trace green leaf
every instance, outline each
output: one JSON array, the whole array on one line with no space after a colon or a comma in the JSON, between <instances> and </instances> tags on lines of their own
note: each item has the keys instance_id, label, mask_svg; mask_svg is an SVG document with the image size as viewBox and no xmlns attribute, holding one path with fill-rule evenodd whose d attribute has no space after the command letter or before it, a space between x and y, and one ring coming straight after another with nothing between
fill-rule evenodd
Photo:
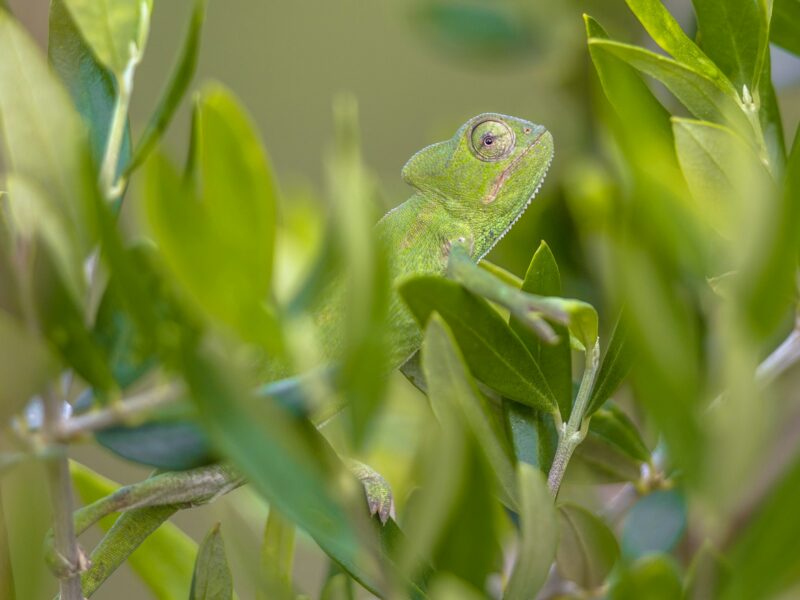
<instances>
[{"instance_id":1,"label":"green leaf","mask_svg":"<svg viewBox=\"0 0 800 600\"><path fill-rule=\"evenodd\" d=\"M428 393L433 411L440 423L462 416L472 431L488 461L497 480L503 501L508 507L515 509L518 505L516 477L511 451L485 397L479 392L471 378L446 324L438 315L434 315L429 322L423 347L423 367L428 387Z\"/></svg>"},{"instance_id":2,"label":"green leaf","mask_svg":"<svg viewBox=\"0 0 800 600\"><path fill-rule=\"evenodd\" d=\"M612 332L592 391L592 395L585 414L588 417L595 413L608 400L628 374L631 366L632 358L627 337L627 329L621 313Z\"/></svg>"},{"instance_id":3,"label":"green leaf","mask_svg":"<svg viewBox=\"0 0 800 600\"><path fill-rule=\"evenodd\" d=\"M70 99L48 67L35 44L8 14L0 12L0 68L0 117L3 123L4 156L17 189L10 199L17 225L22 214L27 227L25 236L41 235L57 263L70 293L76 301L83 299L86 287L83 272L83 260L90 252L93 242L84 200L95 193L87 144L79 118L73 110Z\"/></svg>"},{"instance_id":4,"label":"green leaf","mask_svg":"<svg viewBox=\"0 0 800 600\"><path fill-rule=\"evenodd\" d=\"M324 551L369 589L378 590L377 567L372 556L362 548L354 521L367 517L363 493L355 479L346 469L328 443L308 421L291 415L285 408L256 396L245 382L249 379L221 349L186 347L181 369L215 447L238 467L261 495L291 521L311 535Z\"/></svg>"},{"instance_id":5,"label":"green leaf","mask_svg":"<svg viewBox=\"0 0 800 600\"><path fill-rule=\"evenodd\" d=\"M131 62L137 62L143 54L149 28L149 21L152 10L152 0L64 0L79 30L99 61L103 64L120 80Z\"/></svg>"},{"instance_id":6,"label":"green leaf","mask_svg":"<svg viewBox=\"0 0 800 600\"><path fill-rule=\"evenodd\" d=\"M800 577L800 554L797 550L796 541L800 535L800 522L797 518L797 499L800 495L800 460L795 459L782 478L756 506L746 523L740 526L725 553L730 564L730 576L718 597L727 600L741 600L758 597L771 597L796 584Z\"/></svg>"},{"instance_id":7,"label":"green leaf","mask_svg":"<svg viewBox=\"0 0 800 600\"><path fill-rule=\"evenodd\" d=\"M650 453L644 443L638 430L624 412L615 405L611 405L606 408L596 411L590 423L589 433L601 438L615 446L632 458L641 462L650 462Z\"/></svg>"},{"instance_id":8,"label":"green leaf","mask_svg":"<svg viewBox=\"0 0 800 600\"><path fill-rule=\"evenodd\" d=\"M431 586L429 598L432 600L480 600L486 598L485 594L481 593L478 588L469 584L462 579L446 573L436 577Z\"/></svg>"},{"instance_id":9,"label":"green leaf","mask_svg":"<svg viewBox=\"0 0 800 600\"><path fill-rule=\"evenodd\" d=\"M276 510L271 508L267 519L261 548L258 596L259 600L294 600L295 596L292 583L292 568L294 560L295 542L295 526L283 518Z\"/></svg>"},{"instance_id":10,"label":"green leaf","mask_svg":"<svg viewBox=\"0 0 800 600\"><path fill-rule=\"evenodd\" d=\"M585 509L573 504L565 504L558 507L559 520L561 533L556 554L556 560L559 572L564 578L574 582L585 589L593 589L599 587L605 580L619 557L619 546L613 533L604 522Z\"/></svg>"},{"instance_id":11,"label":"green leaf","mask_svg":"<svg viewBox=\"0 0 800 600\"><path fill-rule=\"evenodd\" d=\"M673 559L664 555L657 554L643 557L624 569L612 586L609 595L609 600L673 600L682 597L682 582L678 568Z\"/></svg>"},{"instance_id":12,"label":"green leaf","mask_svg":"<svg viewBox=\"0 0 800 600\"><path fill-rule=\"evenodd\" d=\"M219 522L209 531L201 544L197 554L191 586L190 600L231 600L233 596L233 584L231 572L228 563Z\"/></svg>"},{"instance_id":13,"label":"green leaf","mask_svg":"<svg viewBox=\"0 0 800 600\"><path fill-rule=\"evenodd\" d=\"M686 528L688 519L686 501L682 493L674 490L652 492L637 501L626 516L621 537L622 554L627 558L634 559L653 552L667 553L671 552L683 535Z\"/></svg>"},{"instance_id":14,"label":"green leaf","mask_svg":"<svg viewBox=\"0 0 800 600\"><path fill-rule=\"evenodd\" d=\"M0 387L0 421L6 423L13 414L23 408L25 402L41 390L58 371L58 365L44 341L28 331L15 319L4 311L0 311L0 379L3 383Z\"/></svg>"},{"instance_id":15,"label":"green leaf","mask_svg":"<svg viewBox=\"0 0 800 600\"><path fill-rule=\"evenodd\" d=\"M558 442L558 434L553 417L549 414L507 399L503 399L503 409L508 436L512 442L515 455L518 461L522 461L538 468L544 473L549 472Z\"/></svg>"},{"instance_id":16,"label":"green leaf","mask_svg":"<svg viewBox=\"0 0 800 600\"><path fill-rule=\"evenodd\" d=\"M641 471L642 461L632 457L618 446L604 438L593 433L589 432L583 442L579 445L574 454L566 474L566 480L570 483L574 482L583 485L600 485L625 482L636 483L641 480Z\"/></svg>"},{"instance_id":17,"label":"green leaf","mask_svg":"<svg viewBox=\"0 0 800 600\"><path fill-rule=\"evenodd\" d=\"M154 520L155 527L150 535L137 539L142 544L128 557L128 551L120 552L129 546L123 535L116 539L121 543L107 545L109 556L116 552L120 562L126 558L134 571L159 600L175 600L185 597L190 585L196 549L196 544L175 525L168 523L158 526L175 511L177 507L157 507L156 515L163 520ZM74 487L83 504L89 504L111 494L118 488L119 484L103 477L86 467L71 461L70 468ZM100 521L100 526L107 531L114 525L114 517L108 517ZM129 519L126 523L133 523L136 519Z\"/></svg>"},{"instance_id":18,"label":"green leaf","mask_svg":"<svg viewBox=\"0 0 800 600\"><path fill-rule=\"evenodd\" d=\"M555 557L558 540L558 521L552 495L542 474L531 466L521 462L517 467L518 482L520 493L520 542L515 564L503 596L504 600L522 600L534 597L545 581Z\"/></svg>"},{"instance_id":19,"label":"green leaf","mask_svg":"<svg viewBox=\"0 0 800 600\"><path fill-rule=\"evenodd\" d=\"M636 69L658 80L666 86L684 106L698 118L719 123L730 123L736 130L749 131L750 127L738 104L735 92L729 83L725 85L682 63L639 47L605 39L589 38L590 49L609 53L621 59Z\"/></svg>"},{"instance_id":20,"label":"green leaf","mask_svg":"<svg viewBox=\"0 0 800 600\"><path fill-rule=\"evenodd\" d=\"M185 183L161 157L149 161L145 196L146 212L155 239L171 272L193 303L209 317L221 321L244 339L276 351L280 349L279 333L273 316L266 305L270 293L275 225L275 186L267 158L255 132L253 124L230 93L218 86L213 86L200 95L195 108L192 158L194 167L192 184ZM224 282L224 285L208 285L209 281Z\"/></svg>"},{"instance_id":21,"label":"green leaf","mask_svg":"<svg viewBox=\"0 0 800 600\"><path fill-rule=\"evenodd\" d=\"M8 530L6 524L5 510L0 502L0 596L8 600L16 600L17 596L15 590L14 579L11 562L11 556L8 537Z\"/></svg>"},{"instance_id":22,"label":"green leaf","mask_svg":"<svg viewBox=\"0 0 800 600\"><path fill-rule=\"evenodd\" d=\"M698 26L698 35L702 48L708 56L725 74L739 91L746 85L752 92L757 86L758 79L761 75L768 44L770 9L767 1L737 0L693 0Z\"/></svg>"},{"instance_id":23,"label":"green leaf","mask_svg":"<svg viewBox=\"0 0 800 600\"><path fill-rule=\"evenodd\" d=\"M355 600L355 596L352 581L345 573L339 572L329 576L320 594L320 600Z\"/></svg>"},{"instance_id":24,"label":"green leaf","mask_svg":"<svg viewBox=\"0 0 800 600\"><path fill-rule=\"evenodd\" d=\"M560 340L555 344L546 344L528 327L512 316L508 324L519 337L528 349L541 370L544 377L557 400L562 420L568 420L572 402L572 387L571 350L568 329L562 325L550 324ZM542 296L561 296L561 278L556 261L548 245L543 240L533 256L521 286L522 291Z\"/></svg>"},{"instance_id":25,"label":"green leaf","mask_svg":"<svg viewBox=\"0 0 800 600\"><path fill-rule=\"evenodd\" d=\"M400 288L401 294L419 323L424 326L433 311L437 311L448 324L473 374L479 379L506 397L550 413L556 408L556 401L540 370L523 344L496 311L484 300L464 290L459 284L432 276L421 276L405 281Z\"/></svg>"},{"instance_id":26,"label":"green leaf","mask_svg":"<svg viewBox=\"0 0 800 600\"><path fill-rule=\"evenodd\" d=\"M776 44L795 54L800 55L800 37L796 34L800 29L800 0L775 0L774 2L770 32L771 41Z\"/></svg>"},{"instance_id":27,"label":"green leaf","mask_svg":"<svg viewBox=\"0 0 800 600\"><path fill-rule=\"evenodd\" d=\"M95 165L100 165L106 148L114 107L117 97L113 75L95 59L91 49L87 46L66 7L63 0L54 0L51 5L49 16L48 57L53 67L68 90L76 109L88 125L92 154ZM122 170L130 159L130 129L126 126L124 137L119 159L118 171Z\"/></svg>"},{"instance_id":28,"label":"green leaf","mask_svg":"<svg viewBox=\"0 0 800 600\"><path fill-rule=\"evenodd\" d=\"M150 152L155 146L168 127L195 74L200 48L200 37L203 23L205 19L207 0L194 0L194 6L186 36L183 43L178 60L169 78L168 83L161 96L155 110L151 116L143 133L137 144L131 160L126 169L128 175L144 162Z\"/></svg>"}]
</instances>

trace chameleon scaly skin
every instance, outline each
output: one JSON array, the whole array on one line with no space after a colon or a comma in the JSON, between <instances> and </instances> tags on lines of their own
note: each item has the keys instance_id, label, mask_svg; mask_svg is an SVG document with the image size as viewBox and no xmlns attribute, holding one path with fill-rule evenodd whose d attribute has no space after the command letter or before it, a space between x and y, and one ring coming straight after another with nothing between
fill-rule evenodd
<instances>
[{"instance_id":1,"label":"chameleon scaly skin","mask_svg":"<svg viewBox=\"0 0 800 600\"><path fill-rule=\"evenodd\" d=\"M475 263L485 256L521 216L541 186L553 157L553 137L544 127L518 118L492 113L485 113L472 118L459 128L453 137L420 150L404 166L401 177L416 190L409 199L385 215L376 225L378 237L389 252L389 269L394 289L404 277L422 274L445 274L450 249L454 243L465 244ZM398 367L419 348L422 336L416 323L394 290L389 309L392 367ZM327 302L315 311L325 358L337 357L341 340L342 288L326 296Z\"/></svg>"}]
</instances>

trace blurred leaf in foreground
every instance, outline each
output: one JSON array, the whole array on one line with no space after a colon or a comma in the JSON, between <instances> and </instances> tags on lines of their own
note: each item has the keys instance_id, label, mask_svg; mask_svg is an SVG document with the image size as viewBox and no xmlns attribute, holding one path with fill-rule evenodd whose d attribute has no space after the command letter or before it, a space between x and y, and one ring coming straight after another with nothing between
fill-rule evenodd
<instances>
[{"instance_id":1,"label":"blurred leaf in foreground","mask_svg":"<svg viewBox=\"0 0 800 600\"><path fill-rule=\"evenodd\" d=\"M219 523L211 528L201 544L198 551L191 585L190 600L230 600L233 596L233 584L231 572L228 563Z\"/></svg>"}]
</instances>

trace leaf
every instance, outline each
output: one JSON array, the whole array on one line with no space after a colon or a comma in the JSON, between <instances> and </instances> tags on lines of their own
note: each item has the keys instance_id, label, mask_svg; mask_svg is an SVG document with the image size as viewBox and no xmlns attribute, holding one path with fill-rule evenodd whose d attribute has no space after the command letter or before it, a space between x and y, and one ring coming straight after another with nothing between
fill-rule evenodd
<instances>
[{"instance_id":1,"label":"leaf","mask_svg":"<svg viewBox=\"0 0 800 600\"><path fill-rule=\"evenodd\" d=\"M631 366L632 358L627 337L627 329L621 313L614 327L593 388L591 398L586 410L585 417L591 416L608 400L627 376Z\"/></svg>"},{"instance_id":2,"label":"leaf","mask_svg":"<svg viewBox=\"0 0 800 600\"><path fill-rule=\"evenodd\" d=\"M574 582L584 589L593 589L599 587L605 580L619 557L619 546L611 530L601 520L585 509L573 504L565 504L558 507L560 530L561 532L556 557L559 572L564 578Z\"/></svg>"},{"instance_id":3,"label":"leaf","mask_svg":"<svg viewBox=\"0 0 800 600\"><path fill-rule=\"evenodd\" d=\"M673 127L678 158L694 199L706 212L712 225L727 238L737 235L743 226L749 228L754 224L751 220L755 217L756 199L771 191L771 179L758 158L742 138L728 128L708 122L673 118Z\"/></svg>"},{"instance_id":4,"label":"leaf","mask_svg":"<svg viewBox=\"0 0 800 600\"><path fill-rule=\"evenodd\" d=\"M730 85L725 76L714 62L684 33L679 24L660 0L626 0L629 7L658 45L671 55L679 62L705 75L712 80L718 81L721 86L729 87Z\"/></svg>"},{"instance_id":5,"label":"leaf","mask_svg":"<svg viewBox=\"0 0 800 600\"><path fill-rule=\"evenodd\" d=\"M16 600L16 596L9 544L5 513L3 509L2 503L0 503L0 596L8 600Z\"/></svg>"},{"instance_id":6,"label":"leaf","mask_svg":"<svg viewBox=\"0 0 800 600\"><path fill-rule=\"evenodd\" d=\"M366 519L365 503L357 482L347 471L330 446L308 420L297 418L280 406L256 397L244 383L248 378L222 351L188 346L184 350L181 369L195 403L198 407L206 429L217 449L237 466L261 495L291 521L311 535L324 551L370 590L378 589L379 584L374 557L362 548L355 524L359 516Z\"/></svg>"},{"instance_id":7,"label":"leaf","mask_svg":"<svg viewBox=\"0 0 800 600\"><path fill-rule=\"evenodd\" d=\"M228 563L219 523L216 523L207 534L200 546L197 554L191 586L190 600L231 600L233 596L233 584L231 572Z\"/></svg>"},{"instance_id":8,"label":"leaf","mask_svg":"<svg viewBox=\"0 0 800 600\"><path fill-rule=\"evenodd\" d=\"M267 519L261 549L258 594L259 600L294 600L295 596L292 583L292 568L294 560L295 542L295 526L283 518L277 510L270 508Z\"/></svg>"},{"instance_id":9,"label":"leaf","mask_svg":"<svg viewBox=\"0 0 800 600\"><path fill-rule=\"evenodd\" d=\"M518 461L525 462L540 469L544 473L549 472L558 442L558 434L554 420L551 415L516 402L503 399L503 409L507 433L513 444L514 454Z\"/></svg>"},{"instance_id":10,"label":"leaf","mask_svg":"<svg viewBox=\"0 0 800 600\"><path fill-rule=\"evenodd\" d=\"M800 30L800 0L774 0L773 9L770 31L770 37L772 42L800 56L800 40L797 35L797 31Z\"/></svg>"},{"instance_id":11,"label":"leaf","mask_svg":"<svg viewBox=\"0 0 800 600\"><path fill-rule=\"evenodd\" d=\"M471 429L488 461L499 485L503 502L514 510L518 505L515 470L510 450L485 398L480 394L470 376L446 324L438 315L434 315L429 322L423 347L423 367L429 390L428 394L434 413L440 423L463 416L467 425Z\"/></svg>"},{"instance_id":12,"label":"leaf","mask_svg":"<svg viewBox=\"0 0 800 600\"><path fill-rule=\"evenodd\" d=\"M87 44L91 47L97 59L120 79L131 61L137 62L143 53L148 33L150 15L152 11L152 0L63 0Z\"/></svg>"},{"instance_id":13,"label":"leaf","mask_svg":"<svg viewBox=\"0 0 800 600\"><path fill-rule=\"evenodd\" d=\"M520 542L515 564L503 596L504 600L523 600L534 597L545 582L555 557L558 540L558 521L552 495L542 474L531 466L521 462L517 467L518 483L520 494Z\"/></svg>"},{"instance_id":14,"label":"leaf","mask_svg":"<svg viewBox=\"0 0 800 600\"><path fill-rule=\"evenodd\" d=\"M83 275L83 258L88 255L93 243L84 200L95 193L86 141L79 119L73 110L69 97L49 69L34 42L7 14L0 12L0 67L0 117L3 123L4 158L17 186L17 199L11 198L12 204L35 202L30 206L13 206L12 211L27 210L28 235L41 235L58 265L70 293L76 301L83 301L86 286Z\"/></svg>"},{"instance_id":15,"label":"leaf","mask_svg":"<svg viewBox=\"0 0 800 600\"><path fill-rule=\"evenodd\" d=\"M204 431L195 423L185 419L174 419L155 420L136 426L115 426L96 433L95 438L100 444L123 458L142 464L165 470L185 470L209 464L218 459Z\"/></svg>"},{"instance_id":16,"label":"leaf","mask_svg":"<svg viewBox=\"0 0 800 600\"><path fill-rule=\"evenodd\" d=\"M686 501L683 494L675 490L655 491L638 500L629 511L624 522L621 538L622 553L625 558L634 559L653 552L667 553L671 552L683 535L687 526L687 512Z\"/></svg>"},{"instance_id":17,"label":"leaf","mask_svg":"<svg viewBox=\"0 0 800 600\"><path fill-rule=\"evenodd\" d=\"M698 35L703 50L725 74L739 91L746 85L752 92L757 86L758 79L761 75L768 46L770 10L767 2L744 0L692 0L697 18Z\"/></svg>"},{"instance_id":18,"label":"leaf","mask_svg":"<svg viewBox=\"0 0 800 600\"><path fill-rule=\"evenodd\" d=\"M3 383L0 387L0 422L6 423L12 415L23 408L25 402L40 391L58 371L58 364L46 344L42 340L25 329L19 322L4 311L0 311L0 379Z\"/></svg>"},{"instance_id":19,"label":"leaf","mask_svg":"<svg viewBox=\"0 0 800 600\"><path fill-rule=\"evenodd\" d=\"M487 597L474 586L469 584L460 578L447 574L437 575L431 586L430 595L430 600L480 600Z\"/></svg>"},{"instance_id":20,"label":"leaf","mask_svg":"<svg viewBox=\"0 0 800 600\"><path fill-rule=\"evenodd\" d=\"M128 175L146 160L149 154L168 127L195 74L199 53L201 32L206 12L207 0L194 0L194 6L186 36L183 41L179 57L155 109L149 120L145 129L135 148L132 159L125 170Z\"/></svg>"},{"instance_id":21,"label":"leaf","mask_svg":"<svg viewBox=\"0 0 800 600\"><path fill-rule=\"evenodd\" d=\"M157 157L149 161L145 195L146 214L156 241L170 271L197 308L210 318L219 320L248 341L277 352L281 349L280 337L274 317L266 306L270 291L275 225L275 187L270 167L250 120L230 93L217 85L204 90L197 102L194 115L192 184L185 184L163 158ZM225 285L209 286L209 280L225 282Z\"/></svg>"},{"instance_id":22,"label":"leaf","mask_svg":"<svg viewBox=\"0 0 800 600\"><path fill-rule=\"evenodd\" d=\"M636 69L658 80L666 86L684 106L698 118L718 123L729 123L738 131L750 131L750 127L738 104L735 92L732 87L710 79L703 73L699 72L684 64L642 48L605 39L589 38L590 49L609 53L623 60Z\"/></svg>"},{"instance_id":23,"label":"leaf","mask_svg":"<svg viewBox=\"0 0 800 600\"><path fill-rule=\"evenodd\" d=\"M650 462L650 453L643 441L639 432L624 412L613 404L596 412L590 423L589 433L599 437L612 444L631 457L641 462Z\"/></svg>"},{"instance_id":24,"label":"leaf","mask_svg":"<svg viewBox=\"0 0 800 600\"><path fill-rule=\"evenodd\" d=\"M84 41L63 1L65 0L54 0L51 5L49 16L48 57L54 69L66 87L78 112L88 125L93 161L95 165L100 165L105 152L114 106L117 96L113 76L105 67L97 62L91 50ZM122 170L130 159L130 129L126 126L118 164L118 171Z\"/></svg>"},{"instance_id":25,"label":"leaf","mask_svg":"<svg viewBox=\"0 0 800 600\"><path fill-rule=\"evenodd\" d=\"M800 495L800 460L795 459L783 476L747 517L747 522L740 525L729 545L724 551L730 566L730 576L718 597L724 600L743 600L748 598L773 596L795 584L800 578L800 555L797 551L796 541L800 535L800 521L796 520L797 500Z\"/></svg>"},{"instance_id":26,"label":"leaf","mask_svg":"<svg viewBox=\"0 0 800 600\"><path fill-rule=\"evenodd\" d=\"M541 370L547 383L557 400L562 420L568 420L572 402L572 387L571 350L569 340L569 333L564 325L550 324L560 339L556 344L546 344L526 326L513 316L509 321L509 326L519 337L528 349ZM561 296L561 278L556 261L548 245L543 240L533 256L521 286L522 291L542 296Z\"/></svg>"},{"instance_id":27,"label":"leaf","mask_svg":"<svg viewBox=\"0 0 800 600\"><path fill-rule=\"evenodd\" d=\"M129 557L125 553L120 559L128 558L130 566L159 600L174 600L184 598L191 582L196 544L174 524L166 523L159 527L148 537L142 541L140 546ZM119 487L117 483L103 477L79 463L71 462L70 469L75 490L83 503L88 504L107 496ZM111 517L100 521L100 526L106 531L115 523ZM122 542L118 547L110 544L109 548L120 551L123 546ZM160 516L170 514L169 510L157 511ZM173 513L177 508L171 508Z\"/></svg>"},{"instance_id":28,"label":"leaf","mask_svg":"<svg viewBox=\"0 0 800 600\"><path fill-rule=\"evenodd\" d=\"M613 584L609 593L609 600L672 600L682 597L682 584L679 570L673 559L666 555L655 554L640 559L623 569L619 577Z\"/></svg>"},{"instance_id":29,"label":"leaf","mask_svg":"<svg viewBox=\"0 0 800 600\"><path fill-rule=\"evenodd\" d=\"M419 323L423 326L433 311L437 311L448 324L473 374L479 379L506 397L550 413L555 409L556 401L540 370L523 344L496 311L492 309L486 301L471 294L456 283L432 276L420 276L405 281L400 288L400 293Z\"/></svg>"}]
</instances>

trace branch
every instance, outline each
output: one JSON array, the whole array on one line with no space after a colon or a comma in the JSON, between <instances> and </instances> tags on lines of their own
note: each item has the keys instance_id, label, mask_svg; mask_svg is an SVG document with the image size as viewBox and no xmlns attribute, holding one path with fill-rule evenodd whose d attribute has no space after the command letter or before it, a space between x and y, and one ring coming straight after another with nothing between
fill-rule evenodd
<instances>
[{"instance_id":1,"label":"branch","mask_svg":"<svg viewBox=\"0 0 800 600\"><path fill-rule=\"evenodd\" d=\"M114 425L140 419L156 410L169 405L179 400L184 392L183 386L179 384L169 384L132 396L125 400L112 403L109 407L99 410L76 416L62 422L56 433L56 440L63 442L70 441L92 432L101 430Z\"/></svg>"}]
</instances>

